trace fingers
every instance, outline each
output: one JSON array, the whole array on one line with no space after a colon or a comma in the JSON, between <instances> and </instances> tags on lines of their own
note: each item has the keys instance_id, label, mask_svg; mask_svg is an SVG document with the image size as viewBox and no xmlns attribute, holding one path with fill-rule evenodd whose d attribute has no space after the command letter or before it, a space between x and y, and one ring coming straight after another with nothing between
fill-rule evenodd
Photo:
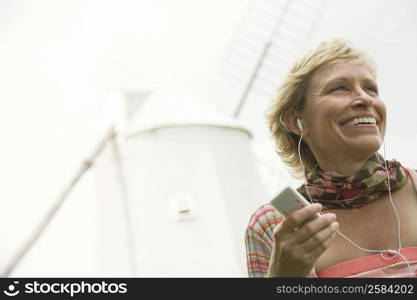
<instances>
[{"instance_id":1,"label":"fingers","mask_svg":"<svg viewBox=\"0 0 417 300\"><path fill-rule=\"evenodd\" d=\"M336 215L332 213L327 213L303 225L294 237L294 241L299 244L303 243L308 240L314 237L314 240L320 240L324 236L326 232L332 233L333 232L330 226L336 219ZM327 227L328 231L321 232ZM306 244L309 245L311 242Z\"/></svg>"},{"instance_id":2,"label":"fingers","mask_svg":"<svg viewBox=\"0 0 417 300\"><path fill-rule=\"evenodd\" d=\"M334 232L325 239L324 239L322 243L318 245L315 249L310 252L310 258L309 256L310 261L311 261L315 262L321 255L331 244L334 240L337 234L337 233L335 230Z\"/></svg>"},{"instance_id":3,"label":"fingers","mask_svg":"<svg viewBox=\"0 0 417 300\"><path fill-rule=\"evenodd\" d=\"M274 243L271 261L275 263L270 264L272 270L278 274L304 277L312 268L317 260L329 247L335 238L339 226L336 220L336 215L332 213L328 213L316 216L323 208L320 204L316 203L298 210L287 216L283 222L275 228L273 235ZM298 230L293 229L298 228Z\"/></svg>"},{"instance_id":4,"label":"fingers","mask_svg":"<svg viewBox=\"0 0 417 300\"><path fill-rule=\"evenodd\" d=\"M278 261L270 266L275 266L276 270L279 274L298 274L297 276L303 276L309 272L317 259L330 245L334 240L338 226L336 219L336 215L332 213L328 213L318 216L317 215L322 209L321 205L317 203L308 206L298 210L287 216L285 220L276 227L273 234L274 244L273 253L271 261ZM298 230L293 230L298 227Z\"/></svg>"},{"instance_id":5,"label":"fingers","mask_svg":"<svg viewBox=\"0 0 417 300\"><path fill-rule=\"evenodd\" d=\"M328 219L321 222L326 225L321 227L321 229L316 232L308 237L304 242L300 243L302 247L309 251L313 251L321 248L323 253L327 249L326 245L327 240L331 238L337 230L338 230L339 226L337 222L330 221L335 219L329 214L319 218L322 219Z\"/></svg>"},{"instance_id":6,"label":"fingers","mask_svg":"<svg viewBox=\"0 0 417 300\"><path fill-rule=\"evenodd\" d=\"M313 265L320 256L324 252L326 251L333 241L336 235L339 226L337 222L332 222L311 236L306 240L302 243L298 244L293 250L295 255L300 258L300 263L307 265ZM324 216L319 219L323 218L324 220Z\"/></svg>"},{"instance_id":7,"label":"fingers","mask_svg":"<svg viewBox=\"0 0 417 300\"><path fill-rule=\"evenodd\" d=\"M286 232L294 232L294 229L300 227L305 223L314 218L316 214L322 210L322 205L318 203L317 203L310 205L296 211L289 215L282 224L282 230Z\"/></svg>"}]
</instances>

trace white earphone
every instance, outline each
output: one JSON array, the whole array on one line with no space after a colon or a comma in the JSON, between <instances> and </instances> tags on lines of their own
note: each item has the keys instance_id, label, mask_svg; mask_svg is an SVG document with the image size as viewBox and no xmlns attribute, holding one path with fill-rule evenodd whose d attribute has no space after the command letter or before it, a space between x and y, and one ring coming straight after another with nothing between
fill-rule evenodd
<instances>
[{"instance_id":1,"label":"white earphone","mask_svg":"<svg viewBox=\"0 0 417 300\"><path fill-rule=\"evenodd\" d=\"M297 124L297 128L298 126L299 130L303 131L303 127L300 119L297 118L296 122Z\"/></svg>"}]
</instances>

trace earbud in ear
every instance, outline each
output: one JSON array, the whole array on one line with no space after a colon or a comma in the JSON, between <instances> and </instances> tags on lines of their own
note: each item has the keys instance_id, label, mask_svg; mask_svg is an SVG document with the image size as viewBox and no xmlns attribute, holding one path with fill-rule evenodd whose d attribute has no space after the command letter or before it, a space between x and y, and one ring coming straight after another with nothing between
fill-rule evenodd
<instances>
[{"instance_id":1,"label":"earbud in ear","mask_svg":"<svg viewBox=\"0 0 417 300\"><path fill-rule=\"evenodd\" d=\"M297 126L299 129L299 130L303 131L303 127L300 119L298 119L296 120Z\"/></svg>"}]
</instances>

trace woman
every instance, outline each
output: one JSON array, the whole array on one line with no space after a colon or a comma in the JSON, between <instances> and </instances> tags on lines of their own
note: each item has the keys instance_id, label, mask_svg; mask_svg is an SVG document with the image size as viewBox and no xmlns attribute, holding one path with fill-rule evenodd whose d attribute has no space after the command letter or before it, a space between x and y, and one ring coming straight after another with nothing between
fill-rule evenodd
<instances>
[{"instance_id":1,"label":"woman","mask_svg":"<svg viewBox=\"0 0 417 300\"><path fill-rule=\"evenodd\" d=\"M361 50L353 48L348 42L337 38L321 43L318 47L296 61L281 86L267 116L271 132L277 146L276 151L289 167L294 177L306 179L306 183L299 187L298 191L314 204L299 210L284 218L269 204L262 205L251 217L245 236L249 277L416 277L417 261L417 178L416 171L404 167L396 160L387 161L377 152L382 145L386 126L386 108L379 95L376 80L376 69L369 56ZM322 216L313 218L318 211Z\"/></svg>"}]
</instances>

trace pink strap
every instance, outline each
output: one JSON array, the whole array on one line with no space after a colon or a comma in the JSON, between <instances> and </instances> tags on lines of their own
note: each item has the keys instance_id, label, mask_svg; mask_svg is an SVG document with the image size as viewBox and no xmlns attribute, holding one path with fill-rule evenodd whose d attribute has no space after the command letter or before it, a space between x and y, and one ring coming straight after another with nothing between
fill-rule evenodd
<instances>
[{"instance_id":1,"label":"pink strap","mask_svg":"<svg viewBox=\"0 0 417 300\"><path fill-rule=\"evenodd\" d=\"M318 277L350 277L360 273L370 271L389 266L391 266L394 268L398 266L404 266L404 261L402 257L398 256L392 258L387 260L382 258L380 254L371 255L349 260L344 262L339 263L328 268L318 273ZM407 247L396 250L401 252L409 262L413 262L417 261L417 247Z\"/></svg>"}]
</instances>

